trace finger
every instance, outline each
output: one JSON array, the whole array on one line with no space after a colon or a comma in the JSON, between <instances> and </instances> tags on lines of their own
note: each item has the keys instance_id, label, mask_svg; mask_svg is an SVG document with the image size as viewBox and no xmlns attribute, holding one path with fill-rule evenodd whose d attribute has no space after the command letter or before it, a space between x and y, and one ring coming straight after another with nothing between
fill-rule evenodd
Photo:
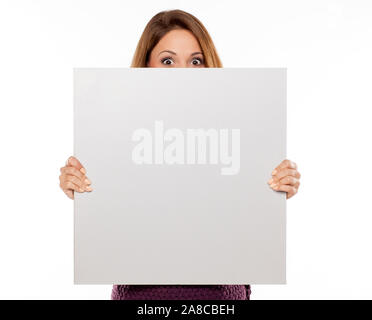
<instances>
[{"instance_id":1,"label":"finger","mask_svg":"<svg viewBox=\"0 0 372 320\"><path fill-rule=\"evenodd\" d=\"M70 181L74 183L74 184L78 186L82 189L86 191L88 191L87 187L88 188L89 186L84 181L80 179L75 176L71 175L66 175L65 177L65 181Z\"/></svg>"},{"instance_id":2,"label":"finger","mask_svg":"<svg viewBox=\"0 0 372 320\"><path fill-rule=\"evenodd\" d=\"M77 185L71 181L67 180L66 180L62 182L61 183L61 187L62 189L68 191L66 190L71 190L82 193L84 192L84 189L80 188L81 187Z\"/></svg>"},{"instance_id":3,"label":"finger","mask_svg":"<svg viewBox=\"0 0 372 320\"><path fill-rule=\"evenodd\" d=\"M67 175L66 177L66 181L70 181L77 185L82 189L85 191L92 191L92 187L87 183L85 182L89 180L87 179L86 179L83 181L76 177L77 176Z\"/></svg>"},{"instance_id":4,"label":"finger","mask_svg":"<svg viewBox=\"0 0 372 320\"><path fill-rule=\"evenodd\" d=\"M90 180L80 171L74 167L68 166L60 168L62 175L71 175L75 176L81 180L83 181L87 180L86 184L91 184Z\"/></svg>"},{"instance_id":5,"label":"finger","mask_svg":"<svg viewBox=\"0 0 372 320\"><path fill-rule=\"evenodd\" d=\"M85 191L89 191L89 192L93 190L91 186L89 186L90 182L88 183L85 181L89 181L86 177L83 182L82 180L81 180L75 176L70 175L66 175L65 178L66 181L70 181L74 183L74 184L78 186Z\"/></svg>"},{"instance_id":6,"label":"finger","mask_svg":"<svg viewBox=\"0 0 372 320\"><path fill-rule=\"evenodd\" d=\"M297 164L291 160L285 159L273 170L272 175L274 175L281 170L287 168L293 169L297 169Z\"/></svg>"},{"instance_id":7,"label":"finger","mask_svg":"<svg viewBox=\"0 0 372 320\"><path fill-rule=\"evenodd\" d=\"M272 188L276 191L282 191L287 193L287 199L291 198L291 197L297 193L297 188L293 187L295 186L285 185L276 185L276 186Z\"/></svg>"},{"instance_id":8,"label":"finger","mask_svg":"<svg viewBox=\"0 0 372 320\"><path fill-rule=\"evenodd\" d=\"M294 169L285 168L287 169L283 169L276 173L272 178L273 180L277 182L279 181L286 176L292 176L299 180L300 176L300 175L298 171Z\"/></svg>"},{"instance_id":9,"label":"finger","mask_svg":"<svg viewBox=\"0 0 372 320\"><path fill-rule=\"evenodd\" d=\"M66 187L64 187L66 181L69 181L73 183L83 190L84 191L89 191L89 192L93 190L90 185L90 182L88 178L85 178L82 180L77 177L73 175L65 174L61 174L59 178L60 180L60 185L62 189Z\"/></svg>"},{"instance_id":10,"label":"finger","mask_svg":"<svg viewBox=\"0 0 372 320\"><path fill-rule=\"evenodd\" d=\"M81 171L84 175L86 172L86 171L82 164L80 162L76 157L72 156L70 156L67 161L66 164L67 166L71 166L76 168L76 169Z\"/></svg>"},{"instance_id":11,"label":"finger","mask_svg":"<svg viewBox=\"0 0 372 320\"><path fill-rule=\"evenodd\" d=\"M296 178L292 176L286 176L284 177L278 181L280 183L278 184L291 185L297 187L299 186L299 180Z\"/></svg>"},{"instance_id":12,"label":"finger","mask_svg":"<svg viewBox=\"0 0 372 320\"><path fill-rule=\"evenodd\" d=\"M64 190L65 194L71 199L74 199L74 192L71 190Z\"/></svg>"}]
</instances>

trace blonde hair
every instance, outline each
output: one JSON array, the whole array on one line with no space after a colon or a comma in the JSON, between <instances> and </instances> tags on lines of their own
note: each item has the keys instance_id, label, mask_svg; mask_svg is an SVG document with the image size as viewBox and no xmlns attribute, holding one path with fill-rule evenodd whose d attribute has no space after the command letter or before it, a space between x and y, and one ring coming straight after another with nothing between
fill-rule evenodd
<instances>
[{"instance_id":1,"label":"blonde hair","mask_svg":"<svg viewBox=\"0 0 372 320\"><path fill-rule=\"evenodd\" d=\"M147 67L147 63L152 50L164 35L170 31L176 29L185 29L190 31L195 36L198 41L204 56L205 66L207 67L222 68L222 64L212 40L204 25L194 16L182 10L170 10L160 12L153 17L147 24L137 45L131 65L133 68Z\"/></svg>"}]
</instances>

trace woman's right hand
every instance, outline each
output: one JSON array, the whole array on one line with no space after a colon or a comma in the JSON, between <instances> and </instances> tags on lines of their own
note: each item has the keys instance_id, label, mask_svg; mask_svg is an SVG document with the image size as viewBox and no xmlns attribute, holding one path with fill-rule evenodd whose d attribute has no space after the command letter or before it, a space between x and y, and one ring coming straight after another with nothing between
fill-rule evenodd
<instances>
[{"instance_id":1,"label":"woman's right hand","mask_svg":"<svg viewBox=\"0 0 372 320\"><path fill-rule=\"evenodd\" d=\"M90 186L91 182L86 176L86 170L79 161L79 160L72 156L67 159L65 166L60 168L61 173L59 177L60 183L60 187L70 199L74 199L74 191L81 192L81 193L87 191L92 191L92 188Z\"/></svg>"}]
</instances>

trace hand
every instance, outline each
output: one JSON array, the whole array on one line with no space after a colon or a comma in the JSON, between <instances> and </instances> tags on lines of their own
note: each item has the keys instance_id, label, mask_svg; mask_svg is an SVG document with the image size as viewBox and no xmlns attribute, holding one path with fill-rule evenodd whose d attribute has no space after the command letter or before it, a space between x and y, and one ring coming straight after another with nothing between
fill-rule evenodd
<instances>
[{"instance_id":1,"label":"hand","mask_svg":"<svg viewBox=\"0 0 372 320\"><path fill-rule=\"evenodd\" d=\"M268 182L271 188L276 191L283 191L287 193L286 198L288 199L297 193L300 184L299 180L301 176L297 169L297 165L292 161L286 159L282 161L282 163L274 169L272 173L272 178Z\"/></svg>"},{"instance_id":2,"label":"hand","mask_svg":"<svg viewBox=\"0 0 372 320\"><path fill-rule=\"evenodd\" d=\"M68 158L65 166L60 168L61 175L59 176L60 184L61 188L70 199L74 199L74 191L81 192L90 191L94 190L90 186L91 182L86 176L86 170L79 161L79 160L72 156Z\"/></svg>"}]
</instances>

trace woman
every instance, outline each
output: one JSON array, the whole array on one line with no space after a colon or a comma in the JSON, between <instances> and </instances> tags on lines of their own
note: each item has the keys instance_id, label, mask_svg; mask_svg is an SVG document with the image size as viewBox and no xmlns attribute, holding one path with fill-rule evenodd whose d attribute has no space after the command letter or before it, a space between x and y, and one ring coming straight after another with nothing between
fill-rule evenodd
<instances>
[{"instance_id":1,"label":"woman","mask_svg":"<svg viewBox=\"0 0 372 320\"><path fill-rule=\"evenodd\" d=\"M180 10L159 12L148 23L140 39L135 52L131 67L193 67L198 68L209 67L220 68L222 65L214 45L207 31L200 21L190 14ZM112 291L111 298L115 300L126 299L132 299L139 300L143 299L174 300L250 300L250 285L114 285ZM92 191L91 182L86 175L86 171L81 163L74 157L70 157L67 161L65 166L61 168L60 186L69 198L74 199L74 192ZM267 182L273 190L286 192L288 199L298 192L300 175L294 162L285 159L273 170L271 179Z\"/></svg>"}]
</instances>

